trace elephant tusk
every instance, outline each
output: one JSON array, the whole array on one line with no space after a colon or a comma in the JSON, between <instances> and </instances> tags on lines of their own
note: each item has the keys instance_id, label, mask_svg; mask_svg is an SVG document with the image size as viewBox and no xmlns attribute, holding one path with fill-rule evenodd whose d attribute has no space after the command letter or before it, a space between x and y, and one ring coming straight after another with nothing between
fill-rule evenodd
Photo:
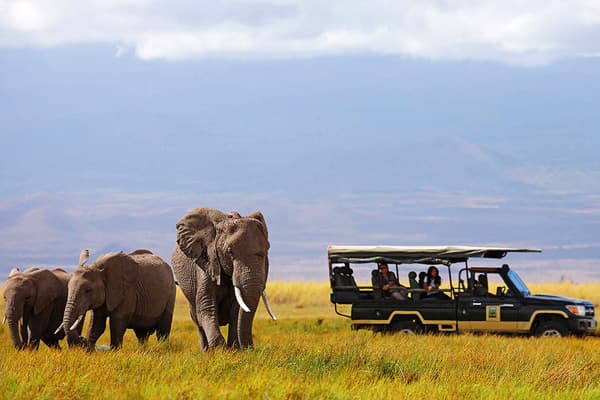
<instances>
[{"instance_id":1,"label":"elephant tusk","mask_svg":"<svg viewBox=\"0 0 600 400\"><path fill-rule=\"evenodd\" d=\"M242 297L241 291L238 287L234 287L235 296L237 301L242 309L246 312L251 312L251 311L247 305L245 303Z\"/></svg>"},{"instance_id":2,"label":"elephant tusk","mask_svg":"<svg viewBox=\"0 0 600 400\"><path fill-rule=\"evenodd\" d=\"M81 314L72 326L71 326L69 330L71 331L75 330L80 323L83 318L83 313L82 316Z\"/></svg>"},{"instance_id":3,"label":"elephant tusk","mask_svg":"<svg viewBox=\"0 0 600 400\"><path fill-rule=\"evenodd\" d=\"M271 308L265 291L263 291L262 294L262 299L265 305L267 311L271 317L274 321L277 321L277 318L273 312Z\"/></svg>"},{"instance_id":4,"label":"elephant tusk","mask_svg":"<svg viewBox=\"0 0 600 400\"><path fill-rule=\"evenodd\" d=\"M2 325L4 325L7 319L6 315L5 315L2 322Z\"/></svg>"},{"instance_id":5,"label":"elephant tusk","mask_svg":"<svg viewBox=\"0 0 600 400\"><path fill-rule=\"evenodd\" d=\"M59 333L63 328L64 326L64 321L56 330L54 333L55 335Z\"/></svg>"}]
</instances>

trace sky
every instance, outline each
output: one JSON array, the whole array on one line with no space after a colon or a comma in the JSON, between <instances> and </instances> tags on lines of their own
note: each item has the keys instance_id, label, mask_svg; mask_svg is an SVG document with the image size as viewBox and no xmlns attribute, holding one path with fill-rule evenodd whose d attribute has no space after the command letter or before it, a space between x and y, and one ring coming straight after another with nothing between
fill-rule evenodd
<instances>
[{"instance_id":1,"label":"sky","mask_svg":"<svg viewBox=\"0 0 600 400\"><path fill-rule=\"evenodd\" d=\"M532 247L544 249L541 254L511 256L507 261L525 278L534 281L569 279L577 282L600 281L600 115L600 3L593 1L480 1L371 1L176 1L0 1L0 278L15 266L75 267L81 248L90 249L92 259L107 251L149 248L168 261L175 243L175 222L190 209L203 206L247 214L260 209L267 219L270 235L271 279L327 281L327 244L447 245L451 244Z\"/></svg>"}]
</instances>

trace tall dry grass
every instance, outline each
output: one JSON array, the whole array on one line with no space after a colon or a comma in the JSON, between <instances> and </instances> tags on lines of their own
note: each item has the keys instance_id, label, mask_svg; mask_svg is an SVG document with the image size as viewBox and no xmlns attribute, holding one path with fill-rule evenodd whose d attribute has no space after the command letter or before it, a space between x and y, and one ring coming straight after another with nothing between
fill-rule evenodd
<instances>
[{"instance_id":1,"label":"tall dry grass","mask_svg":"<svg viewBox=\"0 0 600 400\"><path fill-rule=\"evenodd\" d=\"M172 335L167 343L159 343L153 338L144 346L139 346L131 332L126 335L124 347L121 351L88 354L79 350L53 351L43 347L37 352L17 352L11 347L6 327L0 328L0 398L15 399L45 398L76 399L113 399L258 398L281 399L322 398L355 399L406 398L472 399L491 398L523 399L527 398L590 399L600 398L600 337L548 339L483 335L429 335L421 336L375 335L368 331L350 331L349 321L334 315L327 284L313 284L273 282L268 287L271 303L281 320L273 322L261 308L255 323L255 350L239 352L220 350L204 353L199 352L196 329L190 321L185 300L179 295ZM533 291L591 298L597 306L600 285L565 285L533 285ZM99 343L108 343L108 336L104 334Z\"/></svg>"}]
</instances>

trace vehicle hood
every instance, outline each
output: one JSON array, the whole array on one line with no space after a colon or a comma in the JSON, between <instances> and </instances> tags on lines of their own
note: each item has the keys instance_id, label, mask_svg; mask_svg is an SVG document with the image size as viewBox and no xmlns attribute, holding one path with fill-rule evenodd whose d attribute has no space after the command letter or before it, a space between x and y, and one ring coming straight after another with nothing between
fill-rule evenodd
<instances>
[{"instance_id":1,"label":"vehicle hood","mask_svg":"<svg viewBox=\"0 0 600 400\"><path fill-rule=\"evenodd\" d=\"M535 295L527 296L527 299L533 300L544 301L560 302L565 304L565 305L569 304L578 305L592 306L594 304L588 300L578 299L561 296L541 294L537 294Z\"/></svg>"}]
</instances>

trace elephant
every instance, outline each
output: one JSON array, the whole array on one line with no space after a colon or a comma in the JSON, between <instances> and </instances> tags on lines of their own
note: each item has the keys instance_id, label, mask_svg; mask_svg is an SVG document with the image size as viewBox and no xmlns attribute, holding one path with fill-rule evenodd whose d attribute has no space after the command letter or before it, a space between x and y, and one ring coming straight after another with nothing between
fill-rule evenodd
<instances>
[{"instance_id":1,"label":"elephant","mask_svg":"<svg viewBox=\"0 0 600 400\"><path fill-rule=\"evenodd\" d=\"M61 324L67 298L67 287L70 275L62 269L40 269L34 267L21 272L15 268L10 273L5 286L3 295L6 304L5 313L5 320L7 321L13 346L17 349L38 349L40 340L44 342L48 347L60 349L59 340L64 338L64 332L56 330Z\"/></svg>"},{"instance_id":2,"label":"elephant","mask_svg":"<svg viewBox=\"0 0 600 400\"><path fill-rule=\"evenodd\" d=\"M200 337L200 348L204 351L215 347L246 348L253 348L252 325L261 295L271 318L276 319L269 305L265 290L269 267L268 258L269 243L267 226L263 215L258 211L243 218L238 212L225 213L211 208L197 208L190 211L177 222L177 242L172 254L172 264L179 286L189 303L191 318L196 326ZM227 342L223 337L219 327L229 324Z\"/></svg>"},{"instance_id":3,"label":"elephant","mask_svg":"<svg viewBox=\"0 0 600 400\"><path fill-rule=\"evenodd\" d=\"M110 340L110 349L117 349L121 347L126 328L133 329L140 343L145 343L150 335L155 332L159 340L166 340L169 336L172 322L176 291L174 277L170 266L159 257L147 250L140 249L127 254L123 252L108 253L99 257L90 265L77 268L68 284L68 294L63 319L63 327L69 346L82 346L93 350L98 339L106 329L106 319L109 318ZM90 322L84 338L74 332L87 310L92 310Z\"/></svg>"}]
</instances>

